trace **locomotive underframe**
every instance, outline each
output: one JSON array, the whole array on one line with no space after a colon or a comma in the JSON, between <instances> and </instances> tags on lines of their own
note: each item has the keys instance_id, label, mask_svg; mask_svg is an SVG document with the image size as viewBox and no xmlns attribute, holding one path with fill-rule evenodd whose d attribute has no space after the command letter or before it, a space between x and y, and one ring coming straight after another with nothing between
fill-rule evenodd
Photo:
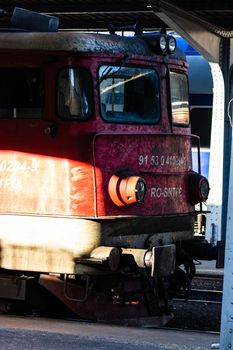
<instances>
[{"instance_id":1,"label":"locomotive underframe","mask_svg":"<svg viewBox=\"0 0 233 350\"><path fill-rule=\"evenodd\" d=\"M20 243L15 236L15 221L10 221L11 215L0 215L1 234L1 279L5 288L0 290L0 298L6 301L4 308L14 300L27 302L43 313L46 308L47 302L43 305L41 291L38 286L42 286L76 314L82 317L94 320L111 320L115 322L120 321L129 324L134 324L136 315L139 323L147 322L149 317L157 326L167 323L172 316L172 312L169 291L171 284L171 276L174 272L174 264L176 257L174 242L192 239L193 234L194 212L175 216L138 218L131 218L132 224L128 224L129 217L105 219L58 218L17 215L17 236L20 231ZM121 251L120 264L115 272L110 270L108 257L101 259L90 258L92 252L100 245L116 247ZM155 249L159 249L153 251L154 257L154 266L143 266L145 252ZM179 231L172 231L172 227L177 227ZM49 226L51 236L46 234ZM29 227L34 229L33 236ZM88 251L86 241L89 242ZM153 275L150 269L154 269Z\"/></svg>"}]
</instances>

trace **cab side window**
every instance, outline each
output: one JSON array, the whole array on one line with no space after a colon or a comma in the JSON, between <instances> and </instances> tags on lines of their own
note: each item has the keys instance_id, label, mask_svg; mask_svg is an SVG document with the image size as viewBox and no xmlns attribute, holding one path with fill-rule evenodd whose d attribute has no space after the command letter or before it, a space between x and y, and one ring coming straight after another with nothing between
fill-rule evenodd
<instances>
[{"instance_id":1,"label":"cab side window","mask_svg":"<svg viewBox=\"0 0 233 350\"><path fill-rule=\"evenodd\" d=\"M182 125L188 127L189 125L189 102L188 81L186 75L180 73L174 72L170 72L170 84L171 102L172 118L173 124L178 125Z\"/></svg>"},{"instance_id":2,"label":"cab side window","mask_svg":"<svg viewBox=\"0 0 233 350\"><path fill-rule=\"evenodd\" d=\"M38 118L41 116L42 108L42 98L43 90L42 75L39 69L29 68L0 68L0 118Z\"/></svg>"},{"instance_id":3,"label":"cab side window","mask_svg":"<svg viewBox=\"0 0 233 350\"><path fill-rule=\"evenodd\" d=\"M57 110L58 114L62 119L71 120L84 120L88 119L91 115L93 110L93 100L92 96L93 92L91 75L86 69L80 68L65 68L60 71L58 75L57 94Z\"/></svg>"}]
</instances>

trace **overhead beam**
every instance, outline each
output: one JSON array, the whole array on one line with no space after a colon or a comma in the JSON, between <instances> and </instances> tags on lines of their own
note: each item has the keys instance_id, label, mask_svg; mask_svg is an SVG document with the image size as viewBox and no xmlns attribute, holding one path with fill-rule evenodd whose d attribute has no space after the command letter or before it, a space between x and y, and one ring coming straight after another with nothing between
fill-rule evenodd
<instances>
[{"instance_id":1,"label":"overhead beam","mask_svg":"<svg viewBox=\"0 0 233 350\"><path fill-rule=\"evenodd\" d=\"M46 1L48 2L21 0L21 2L12 0L8 1L0 0L0 6L6 10L11 11L15 7L24 7L31 10L44 13L65 12L73 13L74 12L88 13L91 12L95 13L116 12L120 12L122 13L130 11L139 12L148 10L147 5L144 1L114 1L110 0L100 1L85 1L79 0L75 1L71 0L57 1Z\"/></svg>"},{"instance_id":2,"label":"overhead beam","mask_svg":"<svg viewBox=\"0 0 233 350\"><path fill-rule=\"evenodd\" d=\"M213 0L204 0L206 1L200 0L193 0L185 1L185 4L183 0L176 0L176 4L181 7L185 8L185 10L194 11L202 10L204 11L208 10L213 11L220 11L229 10L229 9L233 10L233 4L231 1L223 2L225 1Z\"/></svg>"},{"instance_id":3,"label":"overhead beam","mask_svg":"<svg viewBox=\"0 0 233 350\"><path fill-rule=\"evenodd\" d=\"M213 62L218 63L220 58L219 56L220 36L214 32L215 28L208 23L200 19L186 11L163 0L159 1L151 0L150 3L155 14L170 27L179 34L185 39L199 52L209 61Z\"/></svg>"},{"instance_id":4,"label":"overhead beam","mask_svg":"<svg viewBox=\"0 0 233 350\"><path fill-rule=\"evenodd\" d=\"M164 23L156 16L145 0L118 0L114 1L110 0L100 0L96 1L90 0L62 0L58 2L55 0L40 1L36 0L20 0L22 1L14 0L8 1L4 0L0 0L0 8L2 8L10 13L12 12L15 6L23 7L36 12L45 13L49 15L57 16L60 20L60 28L67 30L106 30L110 23L118 23L131 24L139 21L145 30L153 30L164 27ZM0 20L0 27L5 27L5 20Z\"/></svg>"},{"instance_id":5,"label":"overhead beam","mask_svg":"<svg viewBox=\"0 0 233 350\"><path fill-rule=\"evenodd\" d=\"M90 13L88 14L66 14L50 13L60 18L60 29L66 29L83 30L81 29L90 30L96 30L107 29L110 23L115 23L130 24L135 23L141 18L140 22L143 28L147 30L153 30L156 28L160 29L164 27L164 22L157 18L153 12L147 14L143 13L140 18L140 13L134 13L133 11L130 13L123 13L115 14L114 12L101 14Z\"/></svg>"}]
</instances>

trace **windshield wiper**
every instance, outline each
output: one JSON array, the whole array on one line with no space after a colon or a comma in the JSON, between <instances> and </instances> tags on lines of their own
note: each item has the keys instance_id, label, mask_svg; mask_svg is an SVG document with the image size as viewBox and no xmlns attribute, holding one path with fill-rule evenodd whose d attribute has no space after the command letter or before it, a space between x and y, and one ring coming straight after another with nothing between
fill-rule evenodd
<instances>
[{"instance_id":1,"label":"windshield wiper","mask_svg":"<svg viewBox=\"0 0 233 350\"><path fill-rule=\"evenodd\" d=\"M117 70L113 71L113 68L114 70L115 66L110 66L105 68L100 79L99 80L97 84L97 88L103 81L103 80L114 77L122 68L128 60L129 58L130 57L126 54L122 61L122 63Z\"/></svg>"}]
</instances>

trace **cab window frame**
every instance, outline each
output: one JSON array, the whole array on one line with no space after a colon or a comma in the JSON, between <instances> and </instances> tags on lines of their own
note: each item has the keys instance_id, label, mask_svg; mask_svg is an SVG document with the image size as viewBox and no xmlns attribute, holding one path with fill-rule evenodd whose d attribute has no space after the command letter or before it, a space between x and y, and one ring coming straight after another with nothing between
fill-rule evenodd
<instances>
[{"instance_id":1,"label":"cab window frame","mask_svg":"<svg viewBox=\"0 0 233 350\"><path fill-rule=\"evenodd\" d=\"M108 62L106 63L101 63L98 68L97 74L98 82L99 107L99 112L100 116L105 123L119 124L123 124L128 125L126 124L135 125L157 125L160 123L161 117L161 100L162 100L160 88L160 77L159 73L156 69L155 67L150 66L136 65L138 64L126 65L122 66L119 64L112 64ZM150 71L154 73L156 78L156 85L155 85L157 89L156 92L158 94L156 104L156 116L154 116L154 120L150 120L146 121L145 119L143 120L141 115L141 120L125 120L121 119L115 120L118 119L113 117L107 118L103 115L101 107L101 91L100 87L101 83L102 83L100 74L100 70L102 67L106 67L103 69L110 68L114 68L117 70L126 69ZM110 77L111 79L111 75L110 73ZM152 79L151 80L153 83ZM126 84L121 84L124 85Z\"/></svg>"}]
</instances>

